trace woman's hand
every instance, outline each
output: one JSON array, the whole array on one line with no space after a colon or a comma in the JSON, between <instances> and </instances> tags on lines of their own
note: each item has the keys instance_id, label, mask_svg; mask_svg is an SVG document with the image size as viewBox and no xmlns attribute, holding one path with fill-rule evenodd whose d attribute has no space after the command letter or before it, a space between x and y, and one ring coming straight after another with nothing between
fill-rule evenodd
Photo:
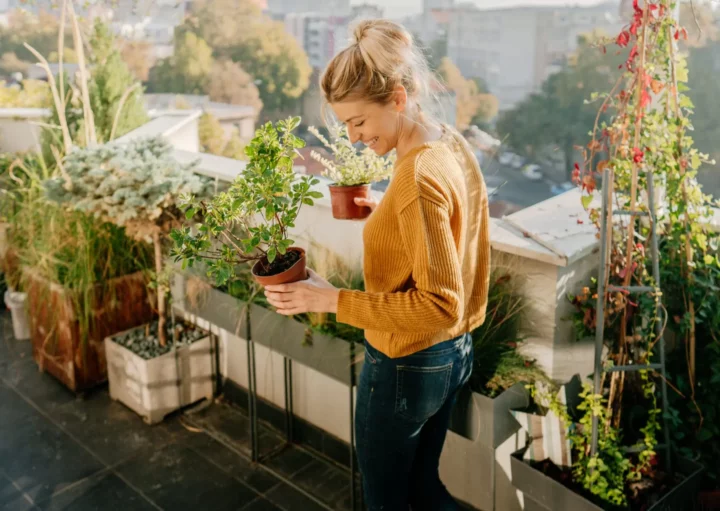
<instances>
[{"instance_id":1,"label":"woman's hand","mask_svg":"<svg viewBox=\"0 0 720 511\"><path fill-rule=\"evenodd\" d=\"M371 211L371 212L375 210L379 203L374 197L371 196L367 198L357 197L353 198L356 205L362 207L368 207Z\"/></svg>"},{"instance_id":2,"label":"woman's hand","mask_svg":"<svg viewBox=\"0 0 720 511\"><path fill-rule=\"evenodd\" d=\"M337 309L340 290L318 275L313 270L307 269L309 278L303 281L287 284L265 286L265 295L269 303L276 308L278 313L289 316L308 312L329 313L336 313Z\"/></svg>"}]
</instances>

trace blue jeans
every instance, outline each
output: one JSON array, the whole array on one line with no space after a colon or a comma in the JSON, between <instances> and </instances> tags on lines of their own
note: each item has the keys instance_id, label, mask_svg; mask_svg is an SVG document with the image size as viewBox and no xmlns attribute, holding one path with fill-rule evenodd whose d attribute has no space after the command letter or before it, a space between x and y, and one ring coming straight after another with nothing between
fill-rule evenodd
<instances>
[{"instance_id":1,"label":"blue jeans","mask_svg":"<svg viewBox=\"0 0 720 511\"><path fill-rule=\"evenodd\" d=\"M366 342L365 362L359 380L355 423L358 465L363 478L365 500L368 511L408 511L455 511L460 509L439 478L439 461L446 435L456 394L467 381L472 369L473 354L471 335L465 334L457 338L443 342L415 354L397 359L388 358Z\"/></svg>"}]
</instances>

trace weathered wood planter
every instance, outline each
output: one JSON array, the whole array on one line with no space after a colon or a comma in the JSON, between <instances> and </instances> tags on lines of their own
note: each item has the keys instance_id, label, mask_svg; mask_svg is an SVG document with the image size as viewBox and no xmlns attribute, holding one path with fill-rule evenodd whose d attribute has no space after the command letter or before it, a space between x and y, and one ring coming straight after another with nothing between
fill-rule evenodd
<instances>
[{"instance_id":1,"label":"weathered wood planter","mask_svg":"<svg viewBox=\"0 0 720 511\"><path fill-rule=\"evenodd\" d=\"M452 494L483 511L518 511L522 508L509 476L510 464L510 454L524 445L524 435L520 435L520 426L510 413L511 409L528 407L530 401L528 392L523 384L518 383L493 399L465 388L459 396L454 410L450 428L441 460L441 477Z\"/></svg>"},{"instance_id":2,"label":"weathered wood planter","mask_svg":"<svg viewBox=\"0 0 720 511\"><path fill-rule=\"evenodd\" d=\"M28 300L33 356L40 369L51 374L75 392L87 389L107 380L107 369L104 339L108 336L150 321L154 314L148 300L145 276L140 272L114 279L96 286L91 306L93 311L92 319L85 329L81 327L76 308L76 301L69 290L48 281L30 272L26 272Z\"/></svg>"},{"instance_id":3,"label":"weathered wood planter","mask_svg":"<svg viewBox=\"0 0 720 511\"><path fill-rule=\"evenodd\" d=\"M530 511L603 511L603 508L591 502L562 484L537 470L522 460L524 449L513 454L511 458L512 472L512 481L515 487L524 494L525 510ZM703 470L702 466L692 461L682 458L676 458L674 466L684 477L682 482L666 494L657 502L648 508L647 511L684 511L692 509L697 493L698 486Z\"/></svg>"},{"instance_id":4,"label":"weathered wood planter","mask_svg":"<svg viewBox=\"0 0 720 511\"><path fill-rule=\"evenodd\" d=\"M204 399L212 399L214 391L213 352L210 335L206 335L188 345L181 346L153 359L145 359L117 343L111 337L105 338L105 350L107 358L110 397L121 402L141 416L147 424L154 424L162 421L167 414Z\"/></svg>"}]
</instances>

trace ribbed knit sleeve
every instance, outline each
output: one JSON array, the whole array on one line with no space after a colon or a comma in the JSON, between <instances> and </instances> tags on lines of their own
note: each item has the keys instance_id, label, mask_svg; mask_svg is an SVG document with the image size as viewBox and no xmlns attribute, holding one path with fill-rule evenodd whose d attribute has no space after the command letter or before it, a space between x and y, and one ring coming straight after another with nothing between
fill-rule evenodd
<instances>
[{"instance_id":1,"label":"ribbed knit sleeve","mask_svg":"<svg viewBox=\"0 0 720 511\"><path fill-rule=\"evenodd\" d=\"M402 206L397 213L401 240L385 240L389 243L401 243L412 267L411 277L415 287L406 291L383 293L375 293L345 290L340 291L337 317L338 321L363 329L376 331L416 333L435 332L454 327L463 316L463 280L450 222L448 207L440 193L432 187L421 184L417 184L415 197Z\"/></svg>"}]
</instances>

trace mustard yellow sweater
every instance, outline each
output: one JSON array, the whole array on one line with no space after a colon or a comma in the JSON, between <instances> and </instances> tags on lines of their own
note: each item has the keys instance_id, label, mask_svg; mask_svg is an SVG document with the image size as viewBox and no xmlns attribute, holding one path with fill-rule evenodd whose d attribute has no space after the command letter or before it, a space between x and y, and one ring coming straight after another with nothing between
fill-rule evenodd
<instances>
[{"instance_id":1,"label":"mustard yellow sweater","mask_svg":"<svg viewBox=\"0 0 720 511\"><path fill-rule=\"evenodd\" d=\"M472 330L484 322L488 293L490 262L489 213L486 187L476 159L464 138L450 128L445 127L442 138L413 149L396 162L393 178L380 204L368 219L363 232L365 292L344 289L340 292L337 317L338 321L363 329L367 339L373 347L392 358L409 355Z\"/></svg>"}]
</instances>

